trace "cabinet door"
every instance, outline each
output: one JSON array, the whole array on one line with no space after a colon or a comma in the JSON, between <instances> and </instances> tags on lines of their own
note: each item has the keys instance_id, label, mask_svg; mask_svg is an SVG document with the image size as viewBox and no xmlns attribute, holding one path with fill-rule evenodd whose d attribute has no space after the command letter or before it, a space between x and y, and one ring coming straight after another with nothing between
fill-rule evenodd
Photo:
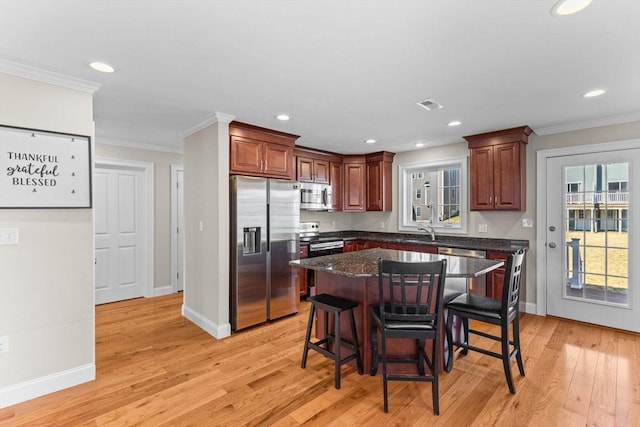
<instances>
[{"instance_id":1,"label":"cabinet door","mask_svg":"<svg viewBox=\"0 0 640 427\"><path fill-rule=\"evenodd\" d=\"M356 251L358 250L358 246L357 241L353 240L349 240L351 241L344 241L343 253L344 252L351 252Z\"/></svg>"},{"instance_id":2,"label":"cabinet door","mask_svg":"<svg viewBox=\"0 0 640 427\"><path fill-rule=\"evenodd\" d=\"M332 189L332 210L337 211L341 211L343 207L343 184L342 179L343 167L342 163L334 162L330 162L330 181Z\"/></svg>"},{"instance_id":3,"label":"cabinet door","mask_svg":"<svg viewBox=\"0 0 640 427\"><path fill-rule=\"evenodd\" d=\"M330 165L329 161L323 160L314 160L313 164L314 174L314 181L317 183L330 184Z\"/></svg>"},{"instance_id":4,"label":"cabinet door","mask_svg":"<svg viewBox=\"0 0 640 427\"><path fill-rule=\"evenodd\" d=\"M487 296L496 299L501 299L504 280L506 272L505 266L503 266L490 272L487 276ZM507 258L509 254L502 252L488 252L487 259L500 260L506 263Z\"/></svg>"},{"instance_id":5,"label":"cabinet door","mask_svg":"<svg viewBox=\"0 0 640 427\"><path fill-rule=\"evenodd\" d=\"M494 209L499 210L524 210L521 184L522 183L521 172L525 166L521 162L520 152L521 148L519 143L512 143L494 146Z\"/></svg>"},{"instance_id":6,"label":"cabinet door","mask_svg":"<svg viewBox=\"0 0 640 427\"><path fill-rule=\"evenodd\" d=\"M308 269L298 269L299 287L299 291L301 297L307 295L308 287ZM299 258L301 259L308 258L308 252L309 246L306 244L301 244L300 247Z\"/></svg>"},{"instance_id":7,"label":"cabinet door","mask_svg":"<svg viewBox=\"0 0 640 427\"><path fill-rule=\"evenodd\" d=\"M471 171L470 175L471 193L471 204L470 208L472 211L483 210L494 210L493 198L494 178L494 161L493 146L477 148L471 149Z\"/></svg>"},{"instance_id":8,"label":"cabinet door","mask_svg":"<svg viewBox=\"0 0 640 427\"><path fill-rule=\"evenodd\" d=\"M386 242L368 240L364 242L364 249L380 248L384 248L386 249L388 247Z\"/></svg>"},{"instance_id":9,"label":"cabinet door","mask_svg":"<svg viewBox=\"0 0 640 427\"><path fill-rule=\"evenodd\" d=\"M365 206L364 180L365 176L365 164L353 163L344 163L344 198L343 211L365 211Z\"/></svg>"},{"instance_id":10,"label":"cabinet door","mask_svg":"<svg viewBox=\"0 0 640 427\"><path fill-rule=\"evenodd\" d=\"M264 165L263 172L271 176L280 176L289 179L294 179L293 158L293 147L278 144L264 143Z\"/></svg>"},{"instance_id":11,"label":"cabinet door","mask_svg":"<svg viewBox=\"0 0 640 427\"><path fill-rule=\"evenodd\" d=\"M297 180L301 182L313 182L313 159L302 157L297 157Z\"/></svg>"},{"instance_id":12,"label":"cabinet door","mask_svg":"<svg viewBox=\"0 0 640 427\"><path fill-rule=\"evenodd\" d=\"M383 191L382 185L382 162L372 162L366 164L366 211L382 211L383 209L382 195Z\"/></svg>"},{"instance_id":13,"label":"cabinet door","mask_svg":"<svg viewBox=\"0 0 640 427\"><path fill-rule=\"evenodd\" d=\"M230 172L235 173L262 173L263 167L263 142L245 137L231 135L231 151L230 155L231 159Z\"/></svg>"}]
</instances>

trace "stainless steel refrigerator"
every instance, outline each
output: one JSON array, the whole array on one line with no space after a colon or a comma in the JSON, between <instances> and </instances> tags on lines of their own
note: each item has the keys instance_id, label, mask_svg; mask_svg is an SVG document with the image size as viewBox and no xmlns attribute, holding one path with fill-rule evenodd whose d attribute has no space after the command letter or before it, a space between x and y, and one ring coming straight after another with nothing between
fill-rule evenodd
<instances>
[{"instance_id":1,"label":"stainless steel refrigerator","mask_svg":"<svg viewBox=\"0 0 640 427\"><path fill-rule=\"evenodd\" d=\"M300 200L299 184L295 182L273 179L239 176L231 176L230 181L231 276L230 281L232 330L238 330L297 312L299 308L298 273L297 269L289 265L289 261L297 259L299 254L299 234Z\"/></svg>"}]
</instances>

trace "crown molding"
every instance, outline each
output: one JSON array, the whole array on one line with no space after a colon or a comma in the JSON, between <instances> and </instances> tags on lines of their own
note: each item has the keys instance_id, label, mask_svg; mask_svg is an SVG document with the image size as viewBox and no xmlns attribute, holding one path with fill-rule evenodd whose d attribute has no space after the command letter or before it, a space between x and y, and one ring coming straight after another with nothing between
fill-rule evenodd
<instances>
[{"instance_id":1,"label":"crown molding","mask_svg":"<svg viewBox=\"0 0 640 427\"><path fill-rule=\"evenodd\" d=\"M185 138L213 124L218 122L223 123L229 123L234 120L235 116L223 113L215 112L206 117L205 119L192 127L181 132L180 135Z\"/></svg>"},{"instance_id":2,"label":"crown molding","mask_svg":"<svg viewBox=\"0 0 640 427\"><path fill-rule=\"evenodd\" d=\"M73 77L25 65L2 59L0 59L0 72L49 84L77 90L93 94L101 87L102 84Z\"/></svg>"},{"instance_id":3,"label":"crown molding","mask_svg":"<svg viewBox=\"0 0 640 427\"><path fill-rule=\"evenodd\" d=\"M153 151L165 152L179 154L183 154L183 147L175 147L156 144L151 144L135 141L118 139L110 138L105 138L96 136L95 141L98 144L108 145L129 148Z\"/></svg>"},{"instance_id":4,"label":"crown molding","mask_svg":"<svg viewBox=\"0 0 640 427\"><path fill-rule=\"evenodd\" d=\"M535 128L534 131L536 135L548 135L591 128L626 123L636 121L640 121L640 112L636 112L629 114L596 119L560 125L541 128Z\"/></svg>"}]
</instances>

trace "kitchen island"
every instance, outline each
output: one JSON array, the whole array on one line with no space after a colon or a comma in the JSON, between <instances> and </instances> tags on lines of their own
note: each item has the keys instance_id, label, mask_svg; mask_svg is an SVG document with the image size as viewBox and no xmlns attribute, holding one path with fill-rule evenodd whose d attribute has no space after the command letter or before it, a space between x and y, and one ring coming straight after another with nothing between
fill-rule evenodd
<instances>
[{"instance_id":1,"label":"kitchen island","mask_svg":"<svg viewBox=\"0 0 640 427\"><path fill-rule=\"evenodd\" d=\"M315 270L315 294L326 293L355 301L359 304L355 311L357 334L364 365L365 372L371 371L371 341L370 332L372 323L368 310L368 305L379 303L378 270L378 259L406 262L427 262L447 259L447 278L471 278L485 274L503 265L502 261L396 250L390 249L370 249L360 251L303 259L289 262L294 266ZM395 356L414 354L416 350L414 340L394 340L393 345L389 346L389 354ZM445 282L445 302L460 294L464 289L450 289ZM342 335L349 341L352 337L347 322L343 322ZM441 339L443 351L443 361L446 349L444 334Z\"/></svg>"}]
</instances>

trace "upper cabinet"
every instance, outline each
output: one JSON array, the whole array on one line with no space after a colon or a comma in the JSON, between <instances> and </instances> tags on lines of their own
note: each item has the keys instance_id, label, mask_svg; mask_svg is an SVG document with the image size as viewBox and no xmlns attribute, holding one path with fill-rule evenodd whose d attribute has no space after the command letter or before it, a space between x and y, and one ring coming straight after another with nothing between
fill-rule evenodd
<instances>
[{"instance_id":1,"label":"upper cabinet","mask_svg":"<svg viewBox=\"0 0 640 427\"><path fill-rule=\"evenodd\" d=\"M378 152L366 156L366 211L392 211L392 165L394 154L387 152Z\"/></svg>"},{"instance_id":2,"label":"upper cabinet","mask_svg":"<svg viewBox=\"0 0 640 427\"><path fill-rule=\"evenodd\" d=\"M463 137L467 140L470 151L470 185L471 189L470 206L471 211L486 210L509 210L522 211L526 209L526 161L525 157L528 138L532 131L528 126L522 126L517 128Z\"/></svg>"},{"instance_id":3,"label":"upper cabinet","mask_svg":"<svg viewBox=\"0 0 640 427\"><path fill-rule=\"evenodd\" d=\"M332 188L332 210L337 211L341 211L343 208L343 164L341 160L340 162L334 161L330 161L330 181Z\"/></svg>"},{"instance_id":4,"label":"upper cabinet","mask_svg":"<svg viewBox=\"0 0 640 427\"><path fill-rule=\"evenodd\" d=\"M295 180L295 168L293 151L295 142L298 136L234 121L229 124L230 144L230 173L245 174L257 176L282 178Z\"/></svg>"},{"instance_id":5,"label":"upper cabinet","mask_svg":"<svg viewBox=\"0 0 640 427\"><path fill-rule=\"evenodd\" d=\"M330 183L330 162L323 159L316 159L307 157L297 156L297 180L301 182L310 182L328 184Z\"/></svg>"},{"instance_id":6,"label":"upper cabinet","mask_svg":"<svg viewBox=\"0 0 640 427\"><path fill-rule=\"evenodd\" d=\"M360 212L365 211L365 178L366 174L365 167L366 165L365 156L359 155L349 155L344 156L343 173L344 171L343 183L343 210L349 212Z\"/></svg>"},{"instance_id":7,"label":"upper cabinet","mask_svg":"<svg viewBox=\"0 0 640 427\"><path fill-rule=\"evenodd\" d=\"M387 152L380 152L363 155L343 155L304 147L296 146L294 152L296 159L296 179L301 182L310 182L330 184L332 188L332 210L337 211L355 212L374 211L391 211L392 205L392 165L394 154Z\"/></svg>"}]
</instances>

